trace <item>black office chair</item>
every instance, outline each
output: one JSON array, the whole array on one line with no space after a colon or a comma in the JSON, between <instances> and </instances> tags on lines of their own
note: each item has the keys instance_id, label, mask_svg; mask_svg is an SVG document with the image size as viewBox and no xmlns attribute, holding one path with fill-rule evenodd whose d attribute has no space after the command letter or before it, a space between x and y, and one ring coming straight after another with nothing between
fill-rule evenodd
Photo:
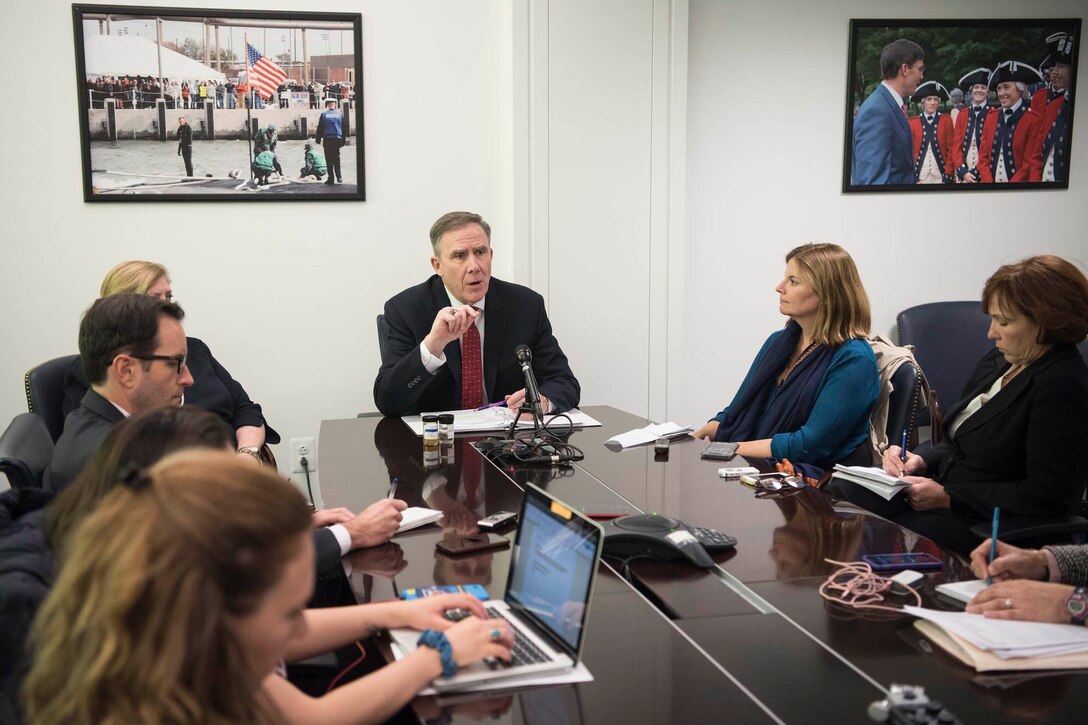
<instances>
[{"instance_id":1,"label":"black office chair","mask_svg":"<svg viewBox=\"0 0 1088 725\"><path fill-rule=\"evenodd\" d=\"M381 360L384 363L386 352L386 341L387 329L384 314L379 313L376 318L376 321L379 349ZM378 412L365 412L357 414L358 418L382 417L382 413Z\"/></svg>"},{"instance_id":2,"label":"black office chair","mask_svg":"<svg viewBox=\"0 0 1088 725\"><path fill-rule=\"evenodd\" d=\"M1019 517L1002 515L999 525L999 540L1023 548L1037 548L1050 544L1088 544L1088 520L1081 516L1073 515L1063 520L1040 523L1042 517ZM981 541L991 537L992 528L991 523L981 523L971 527L971 532Z\"/></svg>"},{"instance_id":3,"label":"black office chair","mask_svg":"<svg viewBox=\"0 0 1088 725\"><path fill-rule=\"evenodd\" d=\"M50 462L53 453L54 443L43 419L32 413L23 413L16 416L0 437L0 471L6 475L12 488L41 488L43 475Z\"/></svg>"},{"instance_id":4,"label":"black office chair","mask_svg":"<svg viewBox=\"0 0 1088 725\"><path fill-rule=\"evenodd\" d=\"M908 447L912 449L917 445L917 424L921 394L921 370L913 364L906 362L896 370L891 379L893 389L889 398L886 432L889 444L900 445L904 428L908 431Z\"/></svg>"},{"instance_id":5,"label":"black office chair","mask_svg":"<svg viewBox=\"0 0 1088 725\"><path fill-rule=\"evenodd\" d=\"M24 375L24 381L28 410L42 418L54 443L60 436L63 430L65 415L63 410L65 373L78 355L67 355L46 361L31 369Z\"/></svg>"},{"instance_id":6,"label":"black office chair","mask_svg":"<svg viewBox=\"0 0 1088 725\"><path fill-rule=\"evenodd\" d=\"M934 442L939 442L940 404L951 405L960 399L971 373L978 362L994 346L987 337L990 318L984 314L978 300L928 303L903 310L897 316L899 345L914 345L916 359L927 379L934 395L928 410L921 413L917 425L932 425L931 436Z\"/></svg>"},{"instance_id":7,"label":"black office chair","mask_svg":"<svg viewBox=\"0 0 1088 725\"><path fill-rule=\"evenodd\" d=\"M384 363L386 354L386 345L387 327L385 321L384 314L379 313L376 318L377 331L379 348L381 362Z\"/></svg>"}]
</instances>

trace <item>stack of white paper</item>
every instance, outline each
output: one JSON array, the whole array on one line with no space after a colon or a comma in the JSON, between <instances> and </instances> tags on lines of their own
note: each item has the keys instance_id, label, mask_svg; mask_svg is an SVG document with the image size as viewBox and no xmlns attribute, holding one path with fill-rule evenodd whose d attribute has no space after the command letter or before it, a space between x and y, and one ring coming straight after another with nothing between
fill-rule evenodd
<instances>
[{"instance_id":1,"label":"stack of white paper","mask_svg":"<svg viewBox=\"0 0 1088 725\"><path fill-rule=\"evenodd\" d=\"M873 492L885 499L890 500L903 489L911 485L900 479L885 473L881 467L843 466L837 463L834 468L834 478L852 482Z\"/></svg>"},{"instance_id":2,"label":"stack of white paper","mask_svg":"<svg viewBox=\"0 0 1088 725\"><path fill-rule=\"evenodd\" d=\"M669 438L678 437L693 432L694 428L690 425L686 426L681 426L672 422L653 424L618 435L606 441L606 445L610 444L624 448L647 443L662 437Z\"/></svg>"},{"instance_id":3,"label":"stack of white paper","mask_svg":"<svg viewBox=\"0 0 1088 725\"><path fill-rule=\"evenodd\" d=\"M507 430L513 421L515 412L503 407L493 407L482 410L461 410L434 412L435 415L449 413L454 415L454 433L474 433ZM559 415L569 417L574 428L599 427L602 423L577 409L573 409L564 413L544 416L544 424L548 424ZM423 436L423 427L422 416L402 416L403 422L410 427L417 436ZM532 418L524 418L518 422L517 430L533 429ZM567 426L566 418L561 418L554 424L557 429L561 430Z\"/></svg>"},{"instance_id":4,"label":"stack of white paper","mask_svg":"<svg viewBox=\"0 0 1088 725\"><path fill-rule=\"evenodd\" d=\"M409 507L401 512L403 517L398 527L398 533L426 525L440 520L444 515L442 511L423 507Z\"/></svg>"},{"instance_id":5,"label":"stack of white paper","mask_svg":"<svg viewBox=\"0 0 1088 725\"><path fill-rule=\"evenodd\" d=\"M1004 659L1054 656L1088 651L1088 628L1073 625L990 619L978 614L962 612L950 612L907 606L905 611L936 624L947 632L957 636L977 647Z\"/></svg>"}]
</instances>

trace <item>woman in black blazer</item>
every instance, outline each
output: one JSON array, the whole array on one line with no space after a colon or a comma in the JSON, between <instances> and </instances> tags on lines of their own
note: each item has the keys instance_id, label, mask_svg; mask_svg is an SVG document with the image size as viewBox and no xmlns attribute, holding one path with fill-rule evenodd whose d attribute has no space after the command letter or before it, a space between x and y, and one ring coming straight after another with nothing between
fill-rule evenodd
<instances>
[{"instance_id":1,"label":"woman in black blazer","mask_svg":"<svg viewBox=\"0 0 1088 725\"><path fill-rule=\"evenodd\" d=\"M912 484L903 494L873 510L966 556L978 542L969 527L992 519L994 507L1000 507L1003 522L1040 523L1060 521L1077 511L1088 482L1088 370L1075 345L1088 337L1088 278L1070 262L1048 254L1003 266L984 284L982 307L992 319L988 335L997 348L980 360L965 389L964 396L946 415L945 437L938 445L925 445L901 459L899 446L889 446L883 457L883 470ZM833 492L867 507L873 501L858 494L864 489L839 485Z\"/></svg>"}]
</instances>

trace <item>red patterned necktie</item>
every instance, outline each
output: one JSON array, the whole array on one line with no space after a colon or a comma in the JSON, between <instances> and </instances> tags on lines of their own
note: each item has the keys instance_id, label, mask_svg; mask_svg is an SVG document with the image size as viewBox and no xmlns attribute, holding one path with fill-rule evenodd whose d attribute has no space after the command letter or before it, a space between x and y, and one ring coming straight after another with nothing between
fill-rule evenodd
<instances>
[{"instance_id":1,"label":"red patterned necktie","mask_svg":"<svg viewBox=\"0 0 1088 725\"><path fill-rule=\"evenodd\" d=\"M481 343L479 331L474 321L463 335L461 340L462 366L461 408L469 410L482 406L482 376Z\"/></svg>"},{"instance_id":2,"label":"red patterned necktie","mask_svg":"<svg viewBox=\"0 0 1088 725\"><path fill-rule=\"evenodd\" d=\"M908 117L908 108L906 104L905 103L901 105L901 109L904 116L904 117Z\"/></svg>"}]
</instances>

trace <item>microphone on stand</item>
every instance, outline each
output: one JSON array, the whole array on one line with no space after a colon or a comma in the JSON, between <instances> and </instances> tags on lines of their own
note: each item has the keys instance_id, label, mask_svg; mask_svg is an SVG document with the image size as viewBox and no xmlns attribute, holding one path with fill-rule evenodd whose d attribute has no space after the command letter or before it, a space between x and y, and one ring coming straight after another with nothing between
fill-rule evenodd
<instances>
[{"instance_id":1,"label":"microphone on stand","mask_svg":"<svg viewBox=\"0 0 1088 725\"><path fill-rule=\"evenodd\" d=\"M532 365L532 353L527 345L522 344L515 348L515 354L523 373L526 385L526 404L533 409L534 415L542 422L543 414L540 397Z\"/></svg>"},{"instance_id":2,"label":"microphone on stand","mask_svg":"<svg viewBox=\"0 0 1088 725\"><path fill-rule=\"evenodd\" d=\"M534 432L539 432L543 425L543 413L538 389L532 365L532 353L527 345L521 344L515 348L515 355L524 375L526 395L520 410L530 410L534 420ZM517 425L520 409L515 415L514 421L511 426L509 437L512 438Z\"/></svg>"}]
</instances>

